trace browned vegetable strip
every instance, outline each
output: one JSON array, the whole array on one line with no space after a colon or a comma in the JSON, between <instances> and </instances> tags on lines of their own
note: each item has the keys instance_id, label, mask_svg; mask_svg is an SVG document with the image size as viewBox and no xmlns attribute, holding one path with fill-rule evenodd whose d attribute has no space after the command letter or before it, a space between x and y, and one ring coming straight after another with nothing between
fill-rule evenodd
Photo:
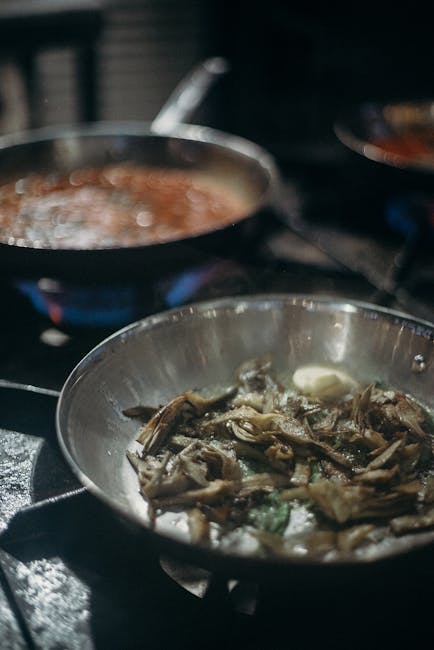
<instances>
[{"instance_id":1,"label":"browned vegetable strip","mask_svg":"<svg viewBox=\"0 0 434 650\"><path fill-rule=\"evenodd\" d=\"M158 410L148 423L146 423L139 432L137 441L143 445L144 452L149 453L155 453L164 445L168 438L175 430L177 424L182 418L201 417L210 409L220 402L225 400L232 392L232 388L223 394L210 399L206 399L190 390L175 398Z\"/></svg>"},{"instance_id":2,"label":"browned vegetable strip","mask_svg":"<svg viewBox=\"0 0 434 650\"><path fill-rule=\"evenodd\" d=\"M191 539L193 543L200 543L205 542L209 540L210 530L210 526L207 517L203 514L199 508L194 508L188 512L188 523Z\"/></svg>"},{"instance_id":3,"label":"browned vegetable strip","mask_svg":"<svg viewBox=\"0 0 434 650\"><path fill-rule=\"evenodd\" d=\"M399 466L395 464L392 468L388 469L374 469L368 470L354 477L354 482L374 485L379 484L389 483L397 474L399 470Z\"/></svg>"},{"instance_id":4,"label":"browned vegetable strip","mask_svg":"<svg viewBox=\"0 0 434 650\"><path fill-rule=\"evenodd\" d=\"M233 481L224 481L220 479L216 479L203 488L192 490L188 490L182 493L153 500L157 507L182 506L194 506L200 503L209 504L216 504L224 497L233 495L237 491L238 483Z\"/></svg>"},{"instance_id":5,"label":"browned vegetable strip","mask_svg":"<svg viewBox=\"0 0 434 650\"><path fill-rule=\"evenodd\" d=\"M403 445L403 441L400 438L387 447L384 452L383 452L367 465L367 470L376 470L382 467L391 461L394 457L398 449Z\"/></svg>"},{"instance_id":6,"label":"browned vegetable strip","mask_svg":"<svg viewBox=\"0 0 434 650\"><path fill-rule=\"evenodd\" d=\"M370 487L360 486L343 486L326 479L323 479L308 486L308 495L320 508L325 515L331 519L339 523L343 523L359 517L362 509L368 499L372 498L375 493L374 489Z\"/></svg>"},{"instance_id":7,"label":"browned vegetable strip","mask_svg":"<svg viewBox=\"0 0 434 650\"><path fill-rule=\"evenodd\" d=\"M404 534L413 531L434 527L434 508L422 514L412 515L406 515L392 519L390 524L393 532L397 535Z\"/></svg>"},{"instance_id":8,"label":"browned vegetable strip","mask_svg":"<svg viewBox=\"0 0 434 650\"><path fill-rule=\"evenodd\" d=\"M271 375L269 360L265 358L245 363L237 373L237 385L216 398L206 399L191 391L183 393L161 408L140 430L138 439L143 446L142 455L127 454L138 476L142 493L149 502L151 516L169 509L187 509L191 540L210 545L210 521L221 537L246 526L254 531L265 552L287 555L300 552L319 557L332 553L349 553L372 540L370 533L377 527L390 523L395 534L434 526L434 510L418 511L426 504L434 502L433 428L427 416L415 402L400 392L380 389L371 384L353 394L325 400L308 395L293 394L282 387Z\"/></svg>"},{"instance_id":9,"label":"browned vegetable strip","mask_svg":"<svg viewBox=\"0 0 434 650\"><path fill-rule=\"evenodd\" d=\"M257 492L269 493L273 491L277 488L289 485L290 481L289 477L277 474L262 473L249 476L242 479L237 495L241 497L249 496Z\"/></svg>"},{"instance_id":10,"label":"browned vegetable strip","mask_svg":"<svg viewBox=\"0 0 434 650\"><path fill-rule=\"evenodd\" d=\"M434 476L430 476L426 481L424 488L423 495L423 499L425 503L433 503L434 501Z\"/></svg>"},{"instance_id":11,"label":"browned vegetable strip","mask_svg":"<svg viewBox=\"0 0 434 650\"><path fill-rule=\"evenodd\" d=\"M308 484L311 476L311 468L309 463L305 459L301 459L296 462L294 472L291 479L291 484L296 486Z\"/></svg>"},{"instance_id":12,"label":"browned vegetable strip","mask_svg":"<svg viewBox=\"0 0 434 650\"><path fill-rule=\"evenodd\" d=\"M360 524L338 532L337 535L336 545L339 550L346 552L351 551L359 546L364 540L376 527L372 524Z\"/></svg>"}]
</instances>

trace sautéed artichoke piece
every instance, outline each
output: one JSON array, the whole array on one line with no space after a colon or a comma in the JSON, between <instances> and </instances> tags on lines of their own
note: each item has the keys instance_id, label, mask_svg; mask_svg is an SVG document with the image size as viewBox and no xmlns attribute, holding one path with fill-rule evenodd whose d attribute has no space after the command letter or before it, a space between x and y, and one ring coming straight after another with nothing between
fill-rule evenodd
<instances>
[{"instance_id":1,"label":"saut\u00e9ed artichoke piece","mask_svg":"<svg viewBox=\"0 0 434 650\"><path fill-rule=\"evenodd\" d=\"M307 555L323 557L330 553L347 554L364 545L377 541L380 536L394 536L433 527L434 478L432 417L416 401L404 393L372 384L361 386L343 372L318 366L297 369L287 387L277 380L269 358L248 360L235 372L234 385L221 394L208 399L191 390L179 395L156 411L139 429L136 440L142 445L141 452L126 452L137 474L141 493L148 502L154 518L167 511L187 511L191 541L207 544L230 544L244 534L255 540L255 552L265 555ZM136 414L134 407L123 412Z\"/></svg>"}]
</instances>

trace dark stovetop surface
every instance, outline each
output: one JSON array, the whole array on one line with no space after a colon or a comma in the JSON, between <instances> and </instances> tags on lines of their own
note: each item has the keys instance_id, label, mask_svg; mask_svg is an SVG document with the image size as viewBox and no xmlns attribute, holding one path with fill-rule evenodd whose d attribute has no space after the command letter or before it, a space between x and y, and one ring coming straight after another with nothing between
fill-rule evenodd
<instances>
[{"instance_id":1,"label":"dark stovetop surface","mask_svg":"<svg viewBox=\"0 0 434 650\"><path fill-rule=\"evenodd\" d=\"M161 557L156 547L142 538L138 539L98 501L79 487L63 463L56 446L53 423L55 400L52 396L3 388L0 392L2 407L0 415L2 487L0 502L0 613L1 648L66 648L71 649L116 648L237 648L310 649L318 646L328 648L382 648L432 647L434 636L431 613L434 563L427 553L401 565L379 566L365 576L357 572L321 577L307 572L302 581L290 575L285 589L276 590L273 586L228 581L225 577L189 569L170 558Z\"/></svg>"},{"instance_id":2,"label":"dark stovetop surface","mask_svg":"<svg viewBox=\"0 0 434 650\"><path fill-rule=\"evenodd\" d=\"M2 294L0 377L8 382L0 386L0 533L0 647L4 648L179 648L220 647L279 648L350 647L395 648L431 646L434 636L430 615L434 569L428 557L418 558L409 569L393 573L381 568L366 581L350 574L342 581L319 582L307 575L305 584L295 583L276 594L271 587L228 583L224 578L192 572L188 573L170 559L159 557L158 549L128 533L98 501L83 491L67 468L57 448L54 429L56 393L78 360L118 326L95 327L57 324L35 310L28 297L6 282ZM139 299L132 312L135 318L187 301L222 295L270 291L328 294L342 298L378 302L434 321L433 275L430 240L419 234L408 237L392 229L384 219L384 208L401 195L369 183L367 178L343 166L296 171L286 170L284 223L273 220L262 239L260 249L235 259L207 259L191 285L191 268L180 284L178 276L160 276L145 304ZM7 381L45 388L49 391L15 388Z\"/></svg>"}]
</instances>

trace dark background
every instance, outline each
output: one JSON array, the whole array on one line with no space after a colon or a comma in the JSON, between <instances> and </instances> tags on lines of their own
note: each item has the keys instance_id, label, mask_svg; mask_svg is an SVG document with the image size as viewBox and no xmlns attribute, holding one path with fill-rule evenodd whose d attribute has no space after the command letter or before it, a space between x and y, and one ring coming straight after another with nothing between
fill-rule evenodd
<instances>
[{"instance_id":1,"label":"dark background","mask_svg":"<svg viewBox=\"0 0 434 650\"><path fill-rule=\"evenodd\" d=\"M430 64L433 49L430 24L425 13L410 3L404 8L372 2L358 3L322 3L321 8L312 3L289 3L282 0L266 2L236 2L232 16L229 8L222 20L221 35L225 52L234 64L234 71L227 114L227 123L235 130L262 141L282 159L301 154L299 146L309 144L312 156L321 158L330 155L332 124L341 111L362 101L431 97L433 82Z\"/></svg>"},{"instance_id":2,"label":"dark background","mask_svg":"<svg viewBox=\"0 0 434 650\"><path fill-rule=\"evenodd\" d=\"M151 120L176 84L195 63L208 56L223 55L231 62L231 72L218 85L194 119L256 140L271 150L283 164L287 160L322 162L340 156L331 126L342 109L362 101L431 97L433 82L431 63L433 51L432 30L429 14L420 3L407 3L404 8L383 3L301 3L282 0L241 0L234 2L187 0L94 0L90 2L3 0L0 4L0 18L9 12L24 16L29 7L43 6L60 12L69 6L98 8L101 19L101 29L95 37L97 57L96 87L99 119ZM36 68L41 82L40 91L31 109L39 112L42 125L77 121L76 72L73 65L74 52L66 43L47 44L36 52ZM8 108L14 119L2 124L2 131L19 130L26 126L26 114L18 121L16 106ZM0 60L9 61L24 44L18 31L13 48L0 48ZM1 69L0 65L0 93L8 96L8 88L1 88Z\"/></svg>"}]
</instances>

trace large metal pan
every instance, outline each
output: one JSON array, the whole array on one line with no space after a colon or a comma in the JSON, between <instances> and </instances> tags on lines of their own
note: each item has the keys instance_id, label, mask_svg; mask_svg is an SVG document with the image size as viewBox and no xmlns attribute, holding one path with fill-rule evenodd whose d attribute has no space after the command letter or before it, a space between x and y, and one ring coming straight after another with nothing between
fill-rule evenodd
<instances>
[{"instance_id":1,"label":"large metal pan","mask_svg":"<svg viewBox=\"0 0 434 650\"><path fill-rule=\"evenodd\" d=\"M5 272L20 276L49 276L61 278L104 280L131 277L153 269L156 264L174 264L184 261L193 248L219 250L224 236L237 234L258 215L275 202L278 185L278 173L273 158L261 147L245 139L210 128L177 123L192 113L215 78L225 70L221 59L215 58L206 61L192 71L173 92L168 101L152 123L136 122L103 122L80 126L47 128L0 138L0 179L4 181L18 178L31 172L69 172L76 169L126 161L147 165L180 169L196 172L242 198L246 208L234 224L217 227L204 225L200 233L159 243L124 247L116 245L103 249L69 249L41 248L33 241L9 242L6 232L0 235L0 265Z\"/></svg>"},{"instance_id":2,"label":"large metal pan","mask_svg":"<svg viewBox=\"0 0 434 650\"><path fill-rule=\"evenodd\" d=\"M59 443L68 462L84 486L128 522L138 534L157 543L159 548L201 566L220 569L235 576L247 574L258 579L287 580L289 573L304 575L312 570L317 575L332 570L348 570L348 559L329 562L307 558L264 560L206 548L190 542L171 524L157 533L151 531L142 497L138 493L137 477L126 458L126 450L132 445L137 432L137 422L122 415L122 410L138 403L157 406L187 389L198 387L223 387L231 384L234 370L243 360L270 352L278 371L286 375L300 365L312 362L331 364L343 368L357 379L364 381L377 380L411 394L428 408L434 409L434 326L402 314L361 303L297 295L260 295L247 297L229 298L188 306L146 318L123 329L105 340L88 354L71 373L62 390L57 409L57 427ZM351 571L359 570L363 572L379 563L403 558L434 543L434 531L401 538L351 562Z\"/></svg>"}]
</instances>

